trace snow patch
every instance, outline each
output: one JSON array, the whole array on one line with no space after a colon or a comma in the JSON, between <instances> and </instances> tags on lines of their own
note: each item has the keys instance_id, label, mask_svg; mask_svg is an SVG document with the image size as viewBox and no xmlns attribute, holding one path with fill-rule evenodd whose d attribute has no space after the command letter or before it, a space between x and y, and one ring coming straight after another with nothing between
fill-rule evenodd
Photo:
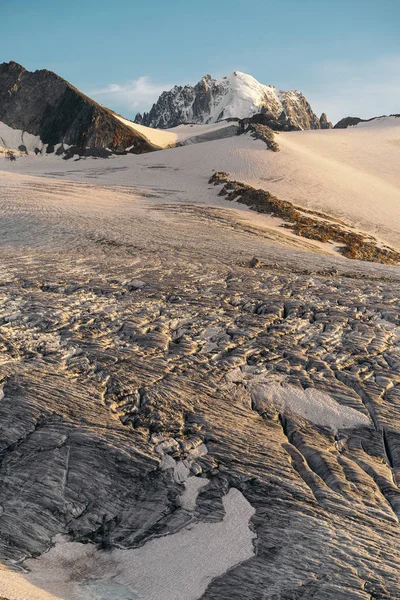
<instances>
[{"instance_id":1,"label":"snow patch","mask_svg":"<svg viewBox=\"0 0 400 600\"><path fill-rule=\"evenodd\" d=\"M66 600L150 600L196 600L202 596L212 579L222 575L235 565L254 556L253 540L257 536L249 527L249 522L255 511L240 491L232 487L223 499L225 514L223 521L217 523L193 522L175 534L152 539L140 548L127 550L116 549L106 552L98 550L95 545L70 542L58 535L55 546L48 552L35 559L27 560L24 565L31 571L25 577L19 576L22 593L27 585L36 586ZM10 592L6 582L0 582L0 589L6 596ZM43 599L50 597L43 592ZM19 598L25 597L20 591Z\"/></svg>"},{"instance_id":2,"label":"snow patch","mask_svg":"<svg viewBox=\"0 0 400 600\"><path fill-rule=\"evenodd\" d=\"M289 411L317 425L329 427L334 430L367 426L371 425L370 419L365 415L354 409L340 404L327 394L314 388L301 389L290 385L284 385L274 384L270 385L262 384L257 384L249 387L251 397L254 408L261 411L272 404L281 412Z\"/></svg>"},{"instance_id":3,"label":"snow patch","mask_svg":"<svg viewBox=\"0 0 400 600\"><path fill-rule=\"evenodd\" d=\"M24 131L12 128L0 121L0 146L6 149L16 150L21 146L25 146L28 152L34 152L35 148L37 148L41 151L45 150L45 146L39 137L28 133Z\"/></svg>"},{"instance_id":4,"label":"snow patch","mask_svg":"<svg viewBox=\"0 0 400 600\"><path fill-rule=\"evenodd\" d=\"M188 511L194 511L196 506L197 497L200 489L208 483L208 479L191 476L185 482L185 490L181 497L181 507Z\"/></svg>"}]
</instances>

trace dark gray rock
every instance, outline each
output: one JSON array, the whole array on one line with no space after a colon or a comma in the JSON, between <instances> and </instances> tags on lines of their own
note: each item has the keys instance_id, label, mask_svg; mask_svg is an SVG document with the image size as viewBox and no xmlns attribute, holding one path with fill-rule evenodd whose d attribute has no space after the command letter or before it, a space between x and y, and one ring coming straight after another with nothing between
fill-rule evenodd
<instances>
[{"instance_id":1,"label":"dark gray rock","mask_svg":"<svg viewBox=\"0 0 400 600\"><path fill-rule=\"evenodd\" d=\"M324 113L322 113L320 119L320 128L323 129L332 129L333 127L332 123L329 121L328 120L327 115Z\"/></svg>"},{"instance_id":2,"label":"dark gray rock","mask_svg":"<svg viewBox=\"0 0 400 600\"><path fill-rule=\"evenodd\" d=\"M338 129L343 128L347 128L347 127L356 125L361 122L365 122L367 120L357 117L350 117L350 116L342 119L335 124L334 128Z\"/></svg>"},{"instance_id":3,"label":"dark gray rock","mask_svg":"<svg viewBox=\"0 0 400 600\"><path fill-rule=\"evenodd\" d=\"M147 140L117 119L112 111L100 105L83 94L66 81L51 71L39 70L31 73L15 62L0 64L0 121L11 127L37 136L51 148L60 143L75 147L77 154L83 154L88 150L102 150L107 148L112 152L125 152L127 147L132 147L130 152L135 153L149 152L154 149Z\"/></svg>"},{"instance_id":4,"label":"dark gray rock","mask_svg":"<svg viewBox=\"0 0 400 600\"><path fill-rule=\"evenodd\" d=\"M387 117L387 115L381 115L381 116L369 118L370 119L363 119L359 117L346 117L340 120L334 127L335 128L346 128L350 126L354 126L361 122L368 122L373 121L377 119L381 119ZM400 114L391 114L388 116L399 118Z\"/></svg>"},{"instance_id":5,"label":"dark gray rock","mask_svg":"<svg viewBox=\"0 0 400 600\"><path fill-rule=\"evenodd\" d=\"M293 131L300 130L300 127L295 124L291 119L287 117L285 112L283 111L277 120L271 113L265 112L257 113L251 117L239 120L239 126L242 133L254 124L266 126L275 131Z\"/></svg>"}]
</instances>

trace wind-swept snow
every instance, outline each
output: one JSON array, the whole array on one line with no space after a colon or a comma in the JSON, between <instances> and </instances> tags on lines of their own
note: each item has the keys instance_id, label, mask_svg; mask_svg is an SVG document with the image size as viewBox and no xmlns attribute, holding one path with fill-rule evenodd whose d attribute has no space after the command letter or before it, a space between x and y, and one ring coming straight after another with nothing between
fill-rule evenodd
<instances>
[{"instance_id":1,"label":"wind-swept snow","mask_svg":"<svg viewBox=\"0 0 400 600\"><path fill-rule=\"evenodd\" d=\"M226 171L234 179L271 192L281 199L290 201L299 206L326 213L361 231L371 234L383 242L400 248L400 222L399 218L400 192L400 119L391 116L348 129L301 131L280 133L277 138L281 150L278 154L268 151L264 143L244 135L137 156L116 157L105 162L88 159L76 162L64 161L51 155L39 160L34 157L27 157L9 164L4 161L2 168L10 171L77 179L105 184L131 186L156 191L167 190L174 202L215 205L237 210L246 222L276 228L282 239L292 235L279 227L279 220L253 213L243 206L217 197L217 189L208 185L208 180L214 171ZM184 139L188 131L197 132L201 126L181 126L176 128L175 138ZM322 247L316 242L306 241L316 248ZM325 245L325 252L332 252L332 248Z\"/></svg>"}]
</instances>

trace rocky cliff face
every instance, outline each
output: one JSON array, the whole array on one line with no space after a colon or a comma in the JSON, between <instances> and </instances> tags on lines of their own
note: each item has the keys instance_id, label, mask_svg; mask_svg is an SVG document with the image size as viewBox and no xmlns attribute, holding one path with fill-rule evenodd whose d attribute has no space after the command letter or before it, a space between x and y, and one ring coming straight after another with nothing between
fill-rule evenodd
<instances>
[{"instance_id":1,"label":"rocky cliff face","mask_svg":"<svg viewBox=\"0 0 400 600\"><path fill-rule=\"evenodd\" d=\"M54 151L54 147L59 144L64 144L74 148L80 153L99 153L109 151L119 153L130 147L130 152L137 153L147 152L153 149L146 139L118 120L112 111L101 106L83 94L66 81L51 71L45 70L30 72L15 62L0 64L0 121L15 130L38 136L49 152Z\"/></svg>"},{"instance_id":2,"label":"rocky cliff face","mask_svg":"<svg viewBox=\"0 0 400 600\"><path fill-rule=\"evenodd\" d=\"M320 128L323 129L332 129L333 127L332 123L329 121L328 120L327 115L324 113L322 113L320 119Z\"/></svg>"},{"instance_id":3,"label":"rocky cliff face","mask_svg":"<svg viewBox=\"0 0 400 600\"><path fill-rule=\"evenodd\" d=\"M209 75L204 76L195 86L175 86L172 90L163 92L149 113L140 114L136 115L135 122L151 127L164 128L174 127L182 123L212 123L229 118L245 119L261 112L269 114L272 119L278 120L289 121L294 128L303 129L320 129L322 124L303 95L297 91L286 92L277 90L274 86L260 84L257 80L249 75L236 71L230 75L221 79L214 79ZM327 123L326 115L322 115L325 119Z\"/></svg>"}]
</instances>

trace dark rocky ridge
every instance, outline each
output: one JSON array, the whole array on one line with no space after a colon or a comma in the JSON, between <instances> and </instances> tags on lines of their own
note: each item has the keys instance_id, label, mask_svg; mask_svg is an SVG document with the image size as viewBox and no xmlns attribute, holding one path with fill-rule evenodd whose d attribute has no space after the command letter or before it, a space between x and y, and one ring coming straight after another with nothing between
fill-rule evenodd
<instances>
[{"instance_id":1,"label":"dark rocky ridge","mask_svg":"<svg viewBox=\"0 0 400 600\"><path fill-rule=\"evenodd\" d=\"M363 119L359 117L352 117L350 116L343 118L335 124L334 128L338 129L341 128L346 128L350 126L354 126L359 124L361 122L369 122L378 119L386 117L386 115L382 115L378 117L373 117L369 119ZM392 114L388 116L395 117L400 117L400 114Z\"/></svg>"},{"instance_id":2,"label":"dark rocky ridge","mask_svg":"<svg viewBox=\"0 0 400 600\"><path fill-rule=\"evenodd\" d=\"M359 118L360 117L349 117L342 118L339 122L335 124L334 128L337 129L342 128L346 128L350 126L354 126L361 122L363 122L367 121L367 120Z\"/></svg>"},{"instance_id":3,"label":"dark rocky ridge","mask_svg":"<svg viewBox=\"0 0 400 600\"><path fill-rule=\"evenodd\" d=\"M31 134L40 136L43 143L48 145L47 152L53 152L55 145L63 143L74 148L71 152L82 154L107 154L106 149L114 153L124 153L128 147L132 153L144 153L154 149L147 140L118 120L112 111L100 105L82 93L66 81L51 71L41 70L30 72L15 62L0 64L0 120L11 128L25 131Z\"/></svg>"}]
</instances>

